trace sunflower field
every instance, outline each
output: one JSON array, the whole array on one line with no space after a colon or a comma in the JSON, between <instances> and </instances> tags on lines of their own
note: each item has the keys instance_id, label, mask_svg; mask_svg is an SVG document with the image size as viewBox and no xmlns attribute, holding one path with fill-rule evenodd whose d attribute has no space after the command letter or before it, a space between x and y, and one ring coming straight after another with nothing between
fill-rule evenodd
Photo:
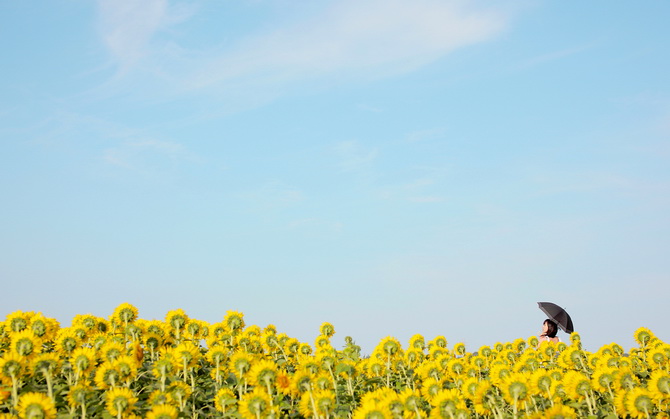
<instances>
[{"instance_id":1,"label":"sunflower field","mask_svg":"<svg viewBox=\"0 0 670 419\"><path fill-rule=\"evenodd\" d=\"M362 357L360 349L348 336L342 350L330 345L335 327L324 322L313 346L278 332L274 326L246 326L242 313L229 311L221 322L212 324L189 317L182 309L168 312L164 321L140 319L136 308L124 302L107 319L89 315L76 315L70 327L61 327L58 322L39 313L16 311L0 323L0 418L250 418L380 419L389 418L548 418L596 417L668 418L670 407L670 346L642 327L634 333L639 346L626 352L615 342L592 353L582 349L579 335L573 332L569 343L540 343L536 337L482 347L470 353L461 342L449 347L443 335L427 341L420 335L413 336L405 347L393 337L383 338L369 356Z\"/></svg>"}]
</instances>

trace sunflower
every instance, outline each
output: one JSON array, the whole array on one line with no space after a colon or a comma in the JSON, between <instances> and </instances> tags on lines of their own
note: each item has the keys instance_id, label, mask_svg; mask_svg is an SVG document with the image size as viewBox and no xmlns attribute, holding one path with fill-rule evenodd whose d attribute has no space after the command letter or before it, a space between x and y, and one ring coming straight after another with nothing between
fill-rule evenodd
<instances>
[{"instance_id":1,"label":"sunflower","mask_svg":"<svg viewBox=\"0 0 670 419\"><path fill-rule=\"evenodd\" d=\"M628 391L625 400L626 409L629 415L635 418L646 418L650 417L654 409L654 405L651 392L646 389L640 387L636 387Z\"/></svg>"},{"instance_id":2,"label":"sunflower","mask_svg":"<svg viewBox=\"0 0 670 419\"><path fill-rule=\"evenodd\" d=\"M78 377L84 376L86 374L92 371L96 364L97 360L97 354L95 349L87 347L81 347L74 350L71 354L69 360L72 367Z\"/></svg>"},{"instance_id":3,"label":"sunflower","mask_svg":"<svg viewBox=\"0 0 670 419\"><path fill-rule=\"evenodd\" d=\"M136 358L128 355L123 355L115 359L112 363L115 369L119 371L121 379L129 383L133 381L137 375L138 369L138 363Z\"/></svg>"},{"instance_id":4,"label":"sunflower","mask_svg":"<svg viewBox=\"0 0 670 419\"><path fill-rule=\"evenodd\" d=\"M539 346L539 340L537 336L532 336L527 339L527 344L529 347L533 349L537 349Z\"/></svg>"},{"instance_id":5,"label":"sunflower","mask_svg":"<svg viewBox=\"0 0 670 419\"><path fill-rule=\"evenodd\" d=\"M272 407L270 396L264 391L257 388L242 396L238 403L238 410L241 416L246 419L255 419L267 417L269 412L271 412L271 405Z\"/></svg>"},{"instance_id":6,"label":"sunflower","mask_svg":"<svg viewBox=\"0 0 670 419\"><path fill-rule=\"evenodd\" d=\"M185 327L189 320L188 315L181 309L178 309L167 312L165 319L165 323L169 329L175 331L177 338L179 338L181 332Z\"/></svg>"},{"instance_id":7,"label":"sunflower","mask_svg":"<svg viewBox=\"0 0 670 419\"><path fill-rule=\"evenodd\" d=\"M248 353L244 352L235 352L230 358L228 362L228 366L231 372L235 374L239 380L245 378L251 367L254 360L254 356Z\"/></svg>"},{"instance_id":8,"label":"sunflower","mask_svg":"<svg viewBox=\"0 0 670 419\"><path fill-rule=\"evenodd\" d=\"M617 370L611 367L603 366L595 370L591 377L591 384L594 389L599 392L604 393L609 393L613 390L616 377Z\"/></svg>"},{"instance_id":9,"label":"sunflower","mask_svg":"<svg viewBox=\"0 0 670 419\"><path fill-rule=\"evenodd\" d=\"M319 328L320 334L326 336L331 337L335 334L335 330L334 326L330 323L326 322L323 322Z\"/></svg>"},{"instance_id":10,"label":"sunflower","mask_svg":"<svg viewBox=\"0 0 670 419\"><path fill-rule=\"evenodd\" d=\"M105 362L97 368L94 379L95 384L100 388L104 389L113 388L120 384L121 377L121 373L115 368L115 366L108 362Z\"/></svg>"},{"instance_id":11,"label":"sunflower","mask_svg":"<svg viewBox=\"0 0 670 419\"><path fill-rule=\"evenodd\" d=\"M27 366L24 358L17 354L13 352L5 352L0 359L0 376L4 377L8 379L18 379L22 374L26 372Z\"/></svg>"},{"instance_id":12,"label":"sunflower","mask_svg":"<svg viewBox=\"0 0 670 419\"><path fill-rule=\"evenodd\" d=\"M415 334L410 338L409 342L408 349L415 349L419 350L423 352L426 346L424 337L423 336L419 334Z\"/></svg>"},{"instance_id":13,"label":"sunflower","mask_svg":"<svg viewBox=\"0 0 670 419\"><path fill-rule=\"evenodd\" d=\"M634 336L635 340L640 346L642 348L646 347L647 345L654 337L653 333L648 329L643 327L641 327L634 332Z\"/></svg>"},{"instance_id":14,"label":"sunflower","mask_svg":"<svg viewBox=\"0 0 670 419\"><path fill-rule=\"evenodd\" d=\"M10 331L15 333L20 332L28 328L30 321L31 317L33 316L33 312L24 312L19 310L14 312L7 315L5 321Z\"/></svg>"},{"instance_id":15,"label":"sunflower","mask_svg":"<svg viewBox=\"0 0 670 419\"><path fill-rule=\"evenodd\" d=\"M411 416L414 417L415 413L419 418L422 415L418 412L423 412L425 402L418 390L413 390L410 388L406 388L402 391L398 395L399 400L403 403L404 409L408 413L412 412Z\"/></svg>"},{"instance_id":16,"label":"sunflower","mask_svg":"<svg viewBox=\"0 0 670 419\"><path fill-rule=\"evenodd\" d=\"M301 396L299 404L299 412L305 417L328 417L333 415L336 405L334 392L330 390L317 390L312 392L306 392Z\"/></svg>"},{"instance_id":17,"label":"sunflower","mask_svg":"<svg viewBox=\"0 0 670 419\"><path fill-rule=\"evenodd\" d=\"M488 416L493 414L494 410L497 409L498 403L498 398L496 390L488 381L482 381L478 387L473 400L473 405L476 413L480 415Z\"/></svg>"},{"instance_id":18,"label":"sunflower","mask_svg":"<svg viewBox=\"0 0 670 419\"><path fill-rule=\"evenodd\" d=\"M577 401L583 400L591 389L591 381L589 376L577 371L569 371L565 373L563 381L564 389L568 398Z\"/></svg>"},{"instance_id":19,"label":"sunflower","mask_svg":"<svg viewBox=\"0 0 670 419\"><path fill-rule=\"evenodd\" d=\"M432 404L433 399L439 391L443 389L443 382L439 381L432 377L423 380L421 387L421 391L420 389L422 395L426 400Z\"/></svg>"},{"instance_id":20,"label":"sunflower","mask_svg":"<svg viewBox=\"0 0 670 419\"><path fill-rule=\"evenodd\" d=\"M267 360L261 360L253 364L249 372L249 377L251 384L264 387L265 388L271 386L275 382L277 375L278 370L277 366L274 362Z\"/></svg>"},{"instance_id":21,"label":"sunflower","mask_svg":"<svg viewBox=\"0 0 670 419\"><path fill-rule=\"evenodd\" d=\"M72 328L61 328L56 335L55 342L57 351L64 355L68 355L78 346L80 341Z\"/></svg>"},{"instance_id":22,"label":"sunflower","mask_svg":"<svg viewBox=\"0 0 670 419\"><path fill-rule=\"evenodd\" d=\"M125 345L120 343L116 341L110 340L102 345L100 349L100 355L102 359L108 362L112 362L113 361L120 356L126 354L126 349Z\"/></svg>"},{"instance_id":23,"label":"sunflower","mask_svg":"<svg viewBox=\"0 0 670 419\"><path fill-rule=\"evenodd\" d=\"M215 407L217 411L225 413L229 407L233 405L237 402L237 398L235 396L233 392L230 388L222 388L216 393L215 398Z\"/></svg>"},{"instance_id":24,"label":"sunflower","mask_svg":"<svg viewBox=\"0 0 670 419\"><path fill-rule=\"evenodd\" d=\"M402 356L402 347L400 343L395 337L387 336L380 341L376 347L374 351L380 354L384 359L398 355Z\"/></svg>"},{"instance_id":25,"label":"sunflower","mask_svg":"<svg viewBox=\"0 0 670 419\"><path fill-rule=\"evenodd\" d=\"M138 311L136 307L128 303L122 303L115 309L111 317L111 320L114 325L123 325L124 327L133 322L137 319L138 315Z\"/></svg>"},{"instance_id":26,"label":"sunflower","mask_svg":"<svg viewBox=\"0 0 670 419\"><path fill-rule=\"evenodd\" d=\"M244 316L243 313L235 311L229 310L226 314L223 321L227 326L230 331L235 334L245 328Z\"/></svg>"},{"instance_id":27,"label":"sunflower","mask_svg":"<svg viewBox=\"0 0 670 419\"><path fill-rule=\"evenodd\" d=\"M662 371L654 371L651 375L647 384L647 388L651 393L655 400L664 400L670 398L670 378L666 372Z\"/></svg>"},{"instance_id":28,"label":"sunflower","mask_svg":"<svg viewBox=\"0 0 670 419\"><path fill-rule=\"evenodd\" d=\"M106 408L112 415L120 417L130 413L134 410L134 405L138 400L130 389L118 387L108 390L106 393Z\"/></svg>"},{"instance_id":29,"label":"sunflower","mask_svg":"<svg viewBox=\"0 0 670 419\"><path fill-rule=\"evenodd\" d=\"M368 400L360 405L357 409L353 412L352 419L389 419L393 417L393 414L387 404L379 403L373 400Z\"/></svg>"},{"instance_id":30,"label":"sunflower","mask_svg":"<svg viewBox=\"0 0 670 419\"><path fill-rule=\"evenodd\" d=\"M58 355L52 352L48 352L46 353L42 353L31 359L31 368L33 371L40 372L44 374L51 374L56 371L60 364L60 359Z\"/></svg>"},{"instance_id":31,"label":"sunflower","mask_svg":"<svg viewBox=\"0 0 670 419\"><path fill-rule=\"evenodd\" d=\"M192 394L192 390L189 385L182 381L173 381L170 385L167 391L173 399L177 401L182 410L185 407L187 399Z\"/></svg>"},{"instance_id":32,"label":"sunflower","mask_svg":"<svg viewBox=\"0 0 670 419\"><path fill-rule=\"evenodd\" d=\"M431 402L433 408L430 413L430 418L451 418L458 410L467 408L465 401L462 397L460 391L457 389L442 389L433 398Z\"/></svg>"},{"instance_id":33,"label":"sunflower","mask_svg":"<svg viewBox=\"0 0 670 419\"><path fill-rule=\"evenodd\" d=\"M74 407L80 407L86 405L86 400L89 394L91 394L91 389L88 385L84 384L78 384L71 387L70 388L66 398L69 406Z\"/></svg>"},{"instance_id":34,"label":"sunflower","mask_svg":"<svg viewBox=\"0 0 670 419\"><path fill-rule=\"evenodd\" d=\"M527 401L530 395L530 390L529 386L530 378L528 374L524 373L516 373L507 377L501 382L499 386L503 396L507 402L513 405Z\"/></svg>"},{"instance_id":35,"label":"sunflower","mask_svg":"<svg viewBox=\"0 0 670 419\"><path fill-rule=\"evenodd\" d=\"M175 405L176 401L168 391L162 391L158 389L150 393L147 399L147 404L150 406L154 406L166 404Z\"/></svg>"},{"instance_id":36,"label":"sunflower","mask_svg":"<svg viewBox=\"0 0 670 419\"><path fill-rule=\"evenodd\" d=\"M536 413L529 416L530 419L577 419L577 412L572 408L568 406L561 404L555 404L555 405L541 412Z\"/></svg>"},{"instance_id":37,"label":"sunflower","mask_svg":"<svg viewBox=\"0 0 670 419\"><path fill-rule=\"evenodd\" d=\"M203 357L198 346L190 342L182 342L172 350L172 354L179 363L182 368L192 368L198 365L199 360Z\"/></svg>"},{"instance_id":38,"label":"sunflower","mask_svg":"<svg viewBox=\"0 0 670 419\"><path fill-rule=\"evenodd\" d=\"M57 413L54 401L51 398L44 394L36 392L29 392L21 395L19 401L18 406L19 416L23 418L32 418L51 419L56 417Z\"/></svg>"},{"instance_id":39,"label":"sunflower","mask_svg":"<svg viewBox=\"0 0 670 419\"><path fill-rule=\"evenodd\" d=\"M528 385L529 383L529 390L532 395L536 395L547 396L551 394L551 390L552 380L551 375L544 369L537 369L530 375Z\"/></svg>"},{"instance_id":40,"label":"sunflower","mask_svg":"<svg viewBox=\"0 0 670 419\"><path fill-rule=\"evenodd\" d=\"M146 414L146 419L177 419L179 411L173 406L166 404L154 405Z\"/></svg>"},{"instance_id":41,"label":"sunflower","mask_svg":"<svg viewBox=\"0 0 670 419\"><path fill-rule=\"evenodd\" d=\"M11 349L21 356L28 357L41 352L42 346L41 339L33 333L31 329L26 329L12 334L11 343Z\"/></svg>"},{"instance_id":42,"label":"sunflower","mask_svg":"<svg viewBox=\"0 0 670 419\"><path fill-rule=\"evenodd\" d=\"M405 359L409 365L415 367L420 364L424 360L425 356L423 350L414 348L413 347L405 352Z\"/></svg>"}]
</instances>

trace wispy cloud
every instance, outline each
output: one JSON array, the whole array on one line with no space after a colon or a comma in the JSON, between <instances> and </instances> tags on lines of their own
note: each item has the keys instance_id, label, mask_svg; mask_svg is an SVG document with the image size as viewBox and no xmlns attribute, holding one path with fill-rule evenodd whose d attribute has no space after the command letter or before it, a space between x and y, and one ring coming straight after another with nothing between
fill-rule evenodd
<instances>
[{"instance_id":1,"label":"wispy cloud","mask_svg":"<svg viewBox=\"0 0 670 419\"><path fill-rule=\"evenodd\" d=\"M518 67L523 69L543 64L568 57L574 55L590 50L598 46L601 42L590 42L590 43L573 47L545 53L523 61Z\"/></svg>"},{"instance_id":2,"label":"wispy cloud","mask_svg":"<svg viewBox=\"0 0 670 419\"><path fill-rule=\"evenodd\" d=\"M192 161L195 157L184 146L179 143L154 139L138 139L125 141L117 146L108 148L103 151L103 160L107 163L129 169L140 171L155 170L158 163L163 168L166 164L173 165L181 161Z\"/></svg>"},{"instance_id":3,"label":"wispy cloud","mask_svg":"<svg viewBox=\"0 0 670 419\"><path fill-rule=\"evenodd\" d=\"M99 29L100 35L114 60L118 65L121 72L127 71L145 55L149 52L148 45L156 32L165 27L183 20L190 16L193 12L193 8L182 3L171 6L167 0L98 0L99 22Z\"/></svg>"},{"instance_id":4,"label":"wispy cloud","mask_svg":"<svg viewBox=\"0 0 670 419\"><path fill-rule=\"evenodd\" d=\"M392 200L402 200L417 203L437 203L445 201L444 197L434 192L438 180L434 177L423 177L408 182L387 186L380 189L378 195L381 199Z\"/></svg>"},{"instance_id":5,"label":"wispy cloud","mask_svg":"<svg viewBox=\"0 0 670 419\"><path fill-rule=\"evenodd\" d=\"M253 36L241 41L235 49L224 54L196 75L190 82L197 88L217 86L224 88L239 83L274 84L332 76L345 77L375 78L410 71L434 61L456 49L490 39L505 27L508 19L504 13L490 9L475 9L466 1L419 0L347 0L338 2L318 16L271 33Z\"/></svg>"},{"instance_id":6,"label":"wispy cloud","mask_svg":"<svg viewBox=\"0 0 670 419\"><path fill-rule=\"evenodd\" d=\"M339 160L338 163L338 167L344 172L354 172L367 171L371 169L373 163L378 155L378 149L373 147L367 147L356 141L351 140L337 143L333 149L334 152Z\"/></svg>"},{"instance_id":7,"label":"wispy cloud","mask_svg":"<svg viewBox=\"0 0 670 419\"><path fill-rule=\"evenodd\" d=\"M291 207L305 200L305 196L302 190L292 185L290 185L278 180L273 180L265 183L255 189L242 194L242 198L251 203L256 209L261 211L274 210L284 208Z\"/></svg>"},{"instance_id":8,"label":"wispy cloud","mask_svg":"<svg viewBox=\"0 0 670 419\"><path fill-rule=\"evenodd\" d=\"M436 129L431 129L419 130L411 132L406 136L406 141L412 143L417 142L439 138L444 135L444 129L438 128L434 128Z\"/></svg>"}]
</instances>

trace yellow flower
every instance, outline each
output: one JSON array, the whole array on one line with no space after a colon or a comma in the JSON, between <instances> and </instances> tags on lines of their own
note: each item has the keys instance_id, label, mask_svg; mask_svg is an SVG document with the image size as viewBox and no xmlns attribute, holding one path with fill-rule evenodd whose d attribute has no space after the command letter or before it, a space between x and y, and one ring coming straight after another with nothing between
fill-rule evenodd
<instances>
[{"instance_id":1,"label":"yellow flower","mask_svg":"<svg viewBox=\"0 0 670 419\"><path fill-rule=\"evenodd\" d=\"M383 338L375 348L374 353L379 355L381 359L386 360L388 357L403 356L403 352L402 347L400 343L395 337L388 336Z\"/></svg>"},{"instance_id":2,"label":"yellow flower","mask_svg":"<svg viewBox=\"0 0 670 419\"><path fill-rule=\"evenodd\" d=\"M586 375L577 371L569 371L565 373L563 380L564 390L569 398L576 401L583 400L591 389L591 379Z\"/></svg>"},{"instance_id":3,"label":"yellow flower","mask_svg":"<svg viewBox=\"0 0 670 419\"><path fill-rule=\"evenodd\" d=\"M116 416L120 414L125 415L130 413L134 410L134 406L138 399L134 395L130 389L123 387L119 387L108 390L106 393L106 408L112 415Z\"/></svg>"},{"instance_id":4,"label":"yellow flower","mask_svg":"<svg viewBox=\"0 0 670 419\"><path fill-rule=\"evenodd\" d=\"M229 367L230 371L234 373L240 380L246 377L246 375L250 369L254 359L253 355L249 354L245 352L235 352L231 357L229 361Z\"/></svg>"},{"instance_id":5,"label":"yellow flower","mask_svg":"<svg viewBox=\"0 0 670 419\"><path fill-rule=\"evenodd\" d=\"M617 370L611 367L606 366L602 366L595 370L591 377L591 383L593 388L597 391L604 393L608 393L614 389L614 385L616 378L616 374Z\"/></svg>"},{"instance_id":6,"label":"yellow flower","mask_svg":"<svg viewBox=\"0 0 670 419\"><path fill-rule=\"evenodd\" d=\"M34 334L32 330L26 329L12 334L11 345L11 349L18 354L22 356L27 357L41 352L42 346L41 339Z\"/></svg>"},{"instance_id":7,"label":"yellow flower","mask_svg":"<svg viewBox=\"0 0 670 419\"><path fill-rule=\"evenodd\" d=\"M192 368L196 366L202 357L199 347L190 342L184 342L175 347L172 351L173 355L179 363L181 367Z\"/></svg>"},{"instance_id":8,"label":"yellow flower","mask_svg":"<svg viewBox=\"0 0 670 419\"><path fill-rule=\"evenodd\" d=\"M68 404L72 407L78 407L86 404L86 400L87 396L91 393L91 388L85 384L77 384L77 385L70 387L67 397Z\"/></svg>"},{"instance_id":9,"label":"yellow flower","mask_svg":"<svg viewBox=\"0 0 670 419\"><path fill-rule=\"evenodd\" d=\"M411 388L407 388L397 395L404 407L405 411L409 412L413 418L414 417L421 416L420 412L423 412L424 401L420 394L418 390L412 390Z\"/></svg>"},{"instance_id":10,"label":"yellow flower","mask_svg":"<svg viewBox=\"0 0 670 419\"><path fill-rule=\"evenodd\" d=\"M227 326L230 331L234 334L242 330L245 326L244 317L243 313L235 311L229 310L226 314L223 321Z\"/></svg>"},{"instance_id":11,"label":"yellow flower","mask_svg":"<svg viewBox=\"0 0 670 419\"><path fill-rule=\"evenodd\" d=\"M122 344L116 341L107 341L100 349L100 354L101 358L109 362L113 361L122 355L125 355L126 351L126 347Z\"/></svg>"},{"instance_id":12,"label":"yellow flower","mask_svg":"<svg viewBox=\"0 0 670 419\"><path fill-rule=\"evenodd\" d=\"M226 412L230 406L234 405L237 401L236 397L230 388L226 388L224 387L218 391L215 397L215 406L216 410L222 412Z\"/></svg>"},{"instance_id":13,"label":"yellow flower","mask_svg":"<svg viewBox=\"0 0 670 419\"><path fill-rule=\"evenodd\" d=\"M95 367L97 360L97 355L95 349L86 347L82 347L74 350L70 356L70 362L75 372L78 376L82 376L91 371Z\"/></svg>"},{"instance_id":14,"label":"yellow flower","mask_svg":"<svg viewBox=\"0 0 670 419\"><path fill-rule=\"evenodd\" d=\"M496 409L498 404L496 389L487 381L483 381L478 387L473 401L474 409L477 414L487 416L492 414L494 409Z\"/></svg>"},{"instance_id":15,"label":"yellow flower","mask_svg":"<svg viewBox=\"0 0 670 419\"><path fill-rule=\"evenodd\" d=\"M654 337L653 333L648 329L643 327L637 329L634 334L634 337L636 341L640 346L644 348Z\"/></svg>"},{"instance_id":16,"label":"yellow flower","mask_svg":"<svg viewBox=\"0 0 670 419\"><path fill-rule=\"evenodd\" d=\"M57 333L55 342L57 351L64 355L69 355L79 344L79 339L72 328L62 328Z\"/></svg>"},{"instance_id":17,"label":"yellow flower","mask_svg":"<svg viewBox=\"0 0 670 419\"><path fill-rule=\"evenodd\" d=\"M325 322L323 323L322 323L319 329L321 335L327 336L328 337L332 337L335 333L335 329L334 327L331 323Z\"/></svg>"},{"instance_id":18,"label":"yellow flower","mask_svg":"<svg viewBox=\"0 0 670 419\"><path fill-rule=\"evenodd\" d=\"M16 379L20 378L22 374L26 371L26 366L24 358L17 354L13 352L5 352L0 360L0 376L10 379L14 378Z\"/></svg>"},{"instance_id":19,"label":"yellow flower","mask_svg":"<svg viewBox=\"0 0 670 419\"><path fill-rule=\"evenodd\" d=\"M23 331L29 327L31 317L33 316L33 312L24 312L19 310L6 315L6 322L7 326L10 331L15 333Z\"/></svg>"},{"instance_id":20,"label":"yellow flower","mask_svg":"<svg viewBox=\"0 0 670 419\"><path fill-rule=\"evenodd\" d=\"M182 381L175 381L170 384L168 391L171 397L177 401L182 410L185 405L188 398L192 394L192 390L190 386Z\"/></svg>"},{"instance_id":21,"label":"yellow flower","mask_svg":"<svg viewBox=\"0 0 670 419\"><path fill-rule=\"evenodd\" d=\"M654 405L651 393L647 390L639 386L628 391L625 400L626 409L629 415L635 418L646 418L650 417L654 409Z\"/></svg>"},{"instance_id":22,"label":"yellow flower","mask_svg":"<svg viewBox=\"0 0 670 419\"><path fill-rule=\"evenodd\" d=\"M379 403L374 400L368 400L362 403L353 413L352 419L393 419L393 414L387 404Z\"/></svg>"},{"instance_id":23,"label":"yellow flower","mask_svg":"<svg viewBox=\"0 0 670 419\"><path fill-rule=\"evenodd\" d=\"M95 374L94 382L98 387L103 389L107 389L111 387L115 387L120 384L121 377L121 373L109 362L105 362L98 367Z\"/></svg>"},{"instance_id":24,"label":"yellow flower","mask_svg":"<svg viewBox=\"0 0 670 419\"><path fill-rule=\"evenodd\" d=\"M270 396L265 392L257 388L252 391L242 396L242 398L238 403L238 410L242 417L246 419L266 418L271 410L271 403Z\"/></svg>"},{"instance_id":25,"label":"yellow flower","mask_svg":"<svg viewBox=\"0 0 670 419\"><path fill-rule=\"evenodd\" d=\"M521 403L528 400L530 395L529 382L529 375L522 373L515 373L504 379L500 385L503 396L508 403L513 404Z\"/></svg>"},{"instance_id":26,"label":"yellow flower","mask_svg":"<svg viewBox=\"0 0 670 419\"><path fill-rule=\"evenodd\" d=\"M274 362L267 360L261 360L252 365L249 374L251 384L263 387L264 388L273 384L276 379L277 375L277 366Z\"/></svg>"},{"instance_id":27,"label":"yellow flower","mask_svg":"<svg viewBox=\"0 0 670 419\"><path fill-rule=\"evenodd\" d=\"M459 389L442 389L432 399L431 404L433 407L430 414L430 418L451 418L459 411L467 408L465 401L461 396Z\"/></svg>"},{"instance_id":28,"label":"yellow flower","mask_svg":"<svg viewBox=\"0 0 670 419\"><path fill-rule=\"evenodd\" d=\"M305 368L301 368L295 371L291 377L291 382L292 392L296 394L304 392L312 389L312 381L314 374L309 370Z\"/></svg>"},{"instance_id":29,"label":"yellow flower","mask_svg":"<svg viewBox=\"0 0 670 419\"><path fill-rule=\"evenodd\" d=\"M54 401L45 394L34 392L21 394L18 405L18 409L20 417L25 418L37 418L50 419L55 418L57 413Z\"/></svg>"},{"instance_id":30,"label":"yellow flower","mask_svg":"<svg viewBox=\"0 0 670 419\"><path fill-rule=\"evenodd\" d=\"M146 415L146 419L177 419L179 411L173 406L166 404L160 404L158 405L154 405L151 409Z\"/></svg>"},{"instance_id":31,"label":"yellow flower","mask_svg":"<svg viewBox=\"0 0 670 419\"><path fill-rule=\"evenodd\" d=\"M172 405L176 403L176 400L172 397L170 393L166 391L162 391L158 389L153 391L149 396L147 402L148 405L153 407L154 406L167 404Z\"/></svg>"},{"instance_id":32,"label":"yellow flower","mask_svg":"<svg viewBox=\"0 0 670 419\"><path fill-rule=\"evenodd\" d=\"M60 359L58 355L52 352L42 353L38 355L31 360L31 367L33 371L40 372L44 374L50 374L54 372L58 367L60 363Z\"/></svg>"},{"instance_id":33,"label":"yellow flower","mask_svg":"<svg viewBox=\"0 0 670 419\"><path fill-rule=\"evenodd\" d=\"M433 399L439 391L443 389L443 382L439 381L432 377L423 380L421 388L421 393L424 398L432 404Z\"/></svg>"},{"instance_id":34,"label":"yellow flower","mask_svg":"<svg viewBox=\"0 0 670 419\"><path fill-rule=\"evenodd\" d=\"M330 390L319 390L312 392L304 392L300 400L299 407L300 413L305 417L327 417L332 416L336 406L335 401L335 394Z\"/></svg>"},{"instance_id":35,"label":"yellow flower","mask_svg":"<svg viewBox=\"0 0 670 419\"><path fill-rule=\"evenodd\" d=\"M189 320L187 314L181 309L178 309L170 311L166 314L165 322L169 328L176 331L180 331L184 329Z\"/></svg>"},{"instance_id":36,"label":"yellow flower","mask_svg":"<svg viewBox=\"0 0 670 419\"><path fill-rule=\"evenodd\" d=\"M138 315L138 311L136 307L128 303L122 303L115 309L112 315L112 321L118 323L122 325L126 325L133 322L137 319Z\"/></svg>"},{"instance_id":37,"label":"yellow flower","mask_svg":"<svg viewBox=\"0 0 670 419\"><path fill-rule=\"evenodd\" d=\"M661 400L670 398L670 377L667 372L661 371L654 371L651 376L648 382L647 387L653 397L657 400Z\"/></svg>"},{"instance_id":38,"label":"yellow flower","mask_svg":"<svg viewBox=\"0 0 670 419\"><path fill-rule=\"evenodd\" d=\"M536 413L529 416L529 418L534 419L576 419L577 415L576 411L572 408L568 406L561 404L555 404L555 405L541 412Z\"/></svg>"},{"instance_id":39,"label":"yellow flower","mask_svg":"<svg viewBox=\"0 0 670 419\"><path fill-rule=\"evenodd\" d=\"M123 355L115 359L112 363L114 367L120 374L120 378L128 383L134 380L137 375L138 365L136 358L127 355Z\"/></svg>"}]
</instances>

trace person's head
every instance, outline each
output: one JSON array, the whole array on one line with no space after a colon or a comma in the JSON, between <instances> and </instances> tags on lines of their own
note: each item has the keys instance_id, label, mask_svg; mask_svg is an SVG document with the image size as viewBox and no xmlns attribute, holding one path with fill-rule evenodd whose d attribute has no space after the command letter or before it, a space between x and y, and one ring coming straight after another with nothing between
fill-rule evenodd
<instances>
[{"instance_id":1,"label":"person's head","mask_svg":"<svg viewBox=\"0 0 670 419\"><path fill-rule=\"evenodd\" d=\"M544 332L546 336L551 338L555 337L558 330L557 325L555 322L550 319L546 319L543 324L543 332Z\"/></svg>"}]
</instances>

